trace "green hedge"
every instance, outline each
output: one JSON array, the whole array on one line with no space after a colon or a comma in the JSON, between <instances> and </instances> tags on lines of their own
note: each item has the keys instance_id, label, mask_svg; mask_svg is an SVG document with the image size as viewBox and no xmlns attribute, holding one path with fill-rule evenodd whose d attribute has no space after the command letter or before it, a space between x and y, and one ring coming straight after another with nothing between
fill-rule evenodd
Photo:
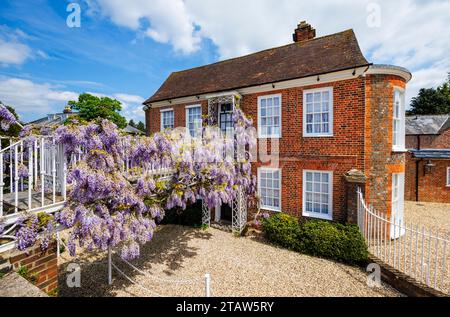
<instances>
[{"instance_id":1,"label":"green hedge","mask_svg":"<svg viewBox=\"0 0 450 317\"><path fill-rule=\"evenodd\" d=\"M286 214L280 213L263 220L263 229L268 239L273 242L286 248L306 254L335 260L351 264L357 264L365 262L368 257L368 252L366 243L357 226L353 225L346 225L324 221L316 220L307 221L303 224L299 224L297 219Z\"/></svg>"}]
</instances>

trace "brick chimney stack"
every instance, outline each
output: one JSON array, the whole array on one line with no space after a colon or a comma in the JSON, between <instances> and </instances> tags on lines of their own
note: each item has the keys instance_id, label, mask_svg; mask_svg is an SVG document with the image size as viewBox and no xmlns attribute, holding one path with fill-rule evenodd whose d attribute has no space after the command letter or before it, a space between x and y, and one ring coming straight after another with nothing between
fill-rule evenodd
<instances>
[{"instance_id":1,"label":"brick chimney stack","mask_svg":"<svg viewBox=\"0 0 450 317\"><path fill-rule=\"evenodd\" d=\"M311 27L312 26L305 21L302 21L298 26L293 35L293 38L294 42L300 42L312 39L316 37L316 30Z\"/></svg>"}]
</instances>

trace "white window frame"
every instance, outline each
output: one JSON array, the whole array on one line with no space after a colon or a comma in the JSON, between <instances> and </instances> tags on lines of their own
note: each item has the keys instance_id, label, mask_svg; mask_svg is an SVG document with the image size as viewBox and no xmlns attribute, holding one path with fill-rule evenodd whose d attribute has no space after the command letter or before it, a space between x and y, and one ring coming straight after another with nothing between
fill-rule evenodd
<instances>
[{"instance_id":1,"label":"white window frame","mask_svg":"<svg viewBox=\"0 0 450 317\"><path fill-rule=\"evenodd\" d=\"M450 167L447 167L447 182L446 186L449 187L450 187Z\"/></svg>"},{"instance_id":2,"label":"white window frame","mask_svg":"<svg viewBox=\"0 0 450 317\"><path fill-rule=\"evenodd\" d=\"M195 105L186 106L185 109L186 113L185 114L185 124L188 132L190 133L191 137L196 137L196 135L192 135L189 126L189 110L197 108L201 109L200 110L200 120L202 116L202 108L201 104L197 104Z\"/></svg>"},{"instance_id":3,"label":"white window frame","mask_svg":"<svg viewBox=\"0 0 450 317\"><path fill-rule=\"evenodd\" d=\"M314 170L303 170L303 174L302 205L302 215L305 217L327 220L333 220L333 201L334 191L333 193L334 171ZM310 212L306 210L306 188L307 176L306 178L307 173L315 173L328 174L329 180L328 189L329 193L329 214L324 214L320 213Z\"/></svg>"},{"instance_id":4,"label":"white window frame","mask_svg":"<svg viewBox=\"0 0 450 317\"><path fill-rule=\"evenodd\" d=\"M406 152L405 141L406 137L405 136L405 129L406 129L405 125L406 115L405 110L406 112L405 105L405 90L400 87L394 87L393 106L393 110L392 133L392 142L393 146L392 150L395 152ZM399 97L399 112L397 117L396 106L396 101L397 103L396 97L398 93ZM396 121L398 124L397 132L395 134L394 126Z\"/></svg>"},{"instance_id":5,"label":"white window frame","mask_svg":"<svg viewBox=\"0 0 450 317\"><path fill-rule=\"evenodd\" d=\"M257 101L258 105L258 138L263 139L268 138L277 139L282 138L282 94L271 94L273 95L269 95L259 96ZM265 99L269 99L272 98L279 98L279 134L275 134L267 135L263 134L262 131L261 126L262 128L261 121L262 118L261 113L261 100Z\"/></svg>"},{"instance_id":6,"label":"white window frame","mask_svg":"<svg viewBox=\"0 0 450 317\"><path fill-rule=\"evenodd\" d=\"M169 108L171 109L164 109L160 111L160 131L164 131L165 130L163 124L163 119L164 113L171 112L173 113L173 129L175 126L175 113L173 108Z\"/></svg>"},{"instance_id":7,"label":"white window frame","mask_svg":"<svg viewBox=\"0 0 450 317\"><path fill-rule=\"evenodd\" d=\"M282 210L282 170L278 168L259 167L261 168L258 168L258 194L261 198L261 171L270 172L279 172L279 192L280 194L278 200L279 198L279 206L278 208L271 206L264 206L261 199L261 209L264 210L277 212L281 212Z\"/></svg>"},{"instance_id":8,"label":"white window frame","mask_svg":"<svg viewBox=\"0 0 450 317\"><path fill-rule=\"evenodd\" d=\"M304 90L303 93L303 137L334 137L334 97L333 95L334 91L334 87L323 87L323 88ZM307 95L312 93L313 94L318 92L329 92L329 132L327 133L319 132L321 133L313 133L315 132L307 133ZM314 125L313 128L314 130Z\"/></svg>"}]
</instances>

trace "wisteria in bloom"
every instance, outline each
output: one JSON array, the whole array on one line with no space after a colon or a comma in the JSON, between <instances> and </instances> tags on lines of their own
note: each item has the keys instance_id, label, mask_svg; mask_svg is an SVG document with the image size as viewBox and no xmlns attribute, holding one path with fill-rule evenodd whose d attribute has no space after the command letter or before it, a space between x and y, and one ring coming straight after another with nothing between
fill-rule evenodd
<instances>
[{"instance_id":1,"label":"wisteria in bloom","mask_svg":"<svg viewBox=\"0 0 450 317\"><path fill-rule=\"evenodd\" d=\"M255 146L254 134L248 133L253 123L237 107L233 114L235 133L234 137L223 138L218 127L204 127L201 138L191 138L186 129L177 129L154 134L150 137L131 137L122 135L119 129L108 120L84 125L68 125L58 128L55 132L55 139L58 144L64 145L65 153L69 158L74 154L82 156L82 160L68 171L67 181L69 190L65 207L55 215L55 222L72 230L68 242L68 248L71 255L75 256L77 247L83 247L89 250L106 250L112 247L118 247L123 258L129 260L139 256L140 246L151 240L157 223L164 217L164 210L175 208L185 209L189 205L201 199L211 208L224 203L230 203L242 189L248 196L254 196L256 180L251 173L251 148ZM37 240L37 235L33 235L28 230L40 231L41 247L47 245L53 225L37 228L32 221L27 221L28 226L21 227L21 234L22 245L27 245L33 240ZM163 177L153 171L165 168L171 172Z\"/></svg>"},{"instance_id":2,"label":"wisteria in bloom","mask_svg":"<svg viewBox=\"0 0 450 317\"><path fill-rule=\"evenodd\" d=\"M9 130L10 126L16 124L17 122L17 120L15 116L1 103L0 104L0 126L2 130L7 131Z\"/></svg>"},{"instance_id":3,"label":"wisteria in bloom","mask_svg":"<svg viewBox=\"0 0 450 317\"><path fill-rule=\"evenodd\" d=\"M17 222L17 226L20 228L16 232L16 236L19 250L23 250L34 245L38 239L39 231L39 221L36 215L33 215L29 217L21 217Z\"/></svg>"}]
</instances>

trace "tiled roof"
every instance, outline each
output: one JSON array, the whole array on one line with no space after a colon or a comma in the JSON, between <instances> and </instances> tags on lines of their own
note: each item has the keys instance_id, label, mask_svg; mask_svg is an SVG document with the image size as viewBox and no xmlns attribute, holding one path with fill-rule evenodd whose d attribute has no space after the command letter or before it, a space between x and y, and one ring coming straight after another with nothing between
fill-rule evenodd
<instances>
[{"instance_id":1,"label":"tiled roof","mask_svg":"<svg viewBox=\"0 0 450 317\"><path fill-rule=\"evenodd\" d=\"M201 94L230 90L264 84L272 83L311 76L368 65L369 64L362 53L353 30L348 30L339 33L304 41L266 50L245 56L183 71L172 73L156 93L144 103L146 104L154 102L183 97L194 96Z\"/></svg>"},{"instance_id":2,"label":"tiled roof","mask_svg":"<svg viewBox=\"0 0 450 317\"><path fill-rule=\"evenodd\" d=\"M422 115L420 116L411 116L406 118L406 135L434 135L442 133L443 130L450 128L450 115Z\"/></svg>"}]
</instances>

